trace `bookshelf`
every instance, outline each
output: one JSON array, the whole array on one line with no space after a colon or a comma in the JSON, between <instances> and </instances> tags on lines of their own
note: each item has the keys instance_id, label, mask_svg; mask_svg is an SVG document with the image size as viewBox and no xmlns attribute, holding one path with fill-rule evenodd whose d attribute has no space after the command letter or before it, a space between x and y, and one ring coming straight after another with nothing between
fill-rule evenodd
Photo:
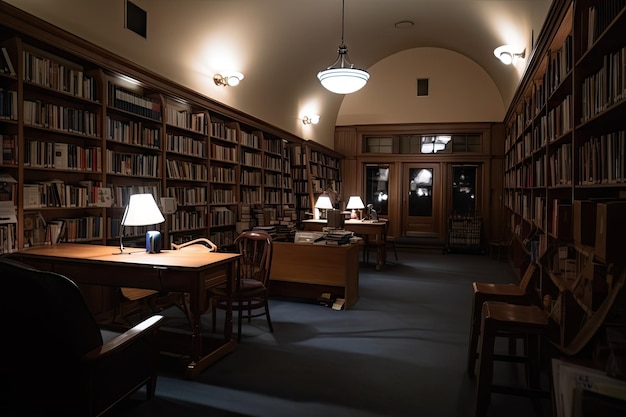
<instances>
[{"instance_id":1,"label":"bookshelf","mask_svg":"<svg viewBox=\"0 0 626 417\"><path fill-rule=\"evenodd\" d=\"M623 121L626 114L626 42L621 34L626 27L626 1L559 0L552 4L545 27L537 41L533 55L506 117L504 195L509 231L514 235L511 261L516 270L524 271L524 264L538 259L542 278L539 295L552 300L550 315L561 329L554 339L564 352L572 354L580 350L598 328L618 286L614 282L624 263L611 249L621 245L613 231L622 230L626 207L620 200L626 193L625 157L626 139ZM536 249L529 249L525 240L535 230L539 231Z\"/></svg>"},{"instance_id":2,"label":"bookshelf","mask_svg":"<svg viewBox=\"0 0 626 417\"><path fill-rule=\"evenodd\" d=\"M0 181L0 199L10 199L11 226L0 222L0 240L13 242L2 251L14 251L25 247L46 244L47 224L66 224L61 240L118 245L122 213L132 193L151 193L159 204L162 197L174 198L177 211L166 215L166 223L157 226L167 242L182 242L198 237L207 237L225 250L231 246L238 232L238 225L257 226L261 219L288 228L295 226L297 201L297 178L309 179L307 160L301 160L302 171L294 168L291 148L307 145L304 140L166 79L7 4L0 3L0 136L3 154L0 164L0 178L14 178L13 186ZM142 241L147 228L124 228L125 242ZM320 158L335 154L320 146ZM6 197L4 189L12 189L11 197ZM311 207L309 194L305 207ZM10 230L12 240L5 237Z\"/></svg>"},{"instance_id":3,"label":"bookshelf","mask_svg":"<svg viewBox=\"0 0 626 417\"><path fill-rule=\"evenodd\" d=\"M208 201L209 167L209 123L210 119L208 111L200 107L189 104L183 100L177 100L168 96L165 103L165 162L166 166L165 185L165 197L174 198L177 210L168 216L168 241L175 243L180 243L200 237L207 237L209 232Z\"/></svg>"}]
</instances>

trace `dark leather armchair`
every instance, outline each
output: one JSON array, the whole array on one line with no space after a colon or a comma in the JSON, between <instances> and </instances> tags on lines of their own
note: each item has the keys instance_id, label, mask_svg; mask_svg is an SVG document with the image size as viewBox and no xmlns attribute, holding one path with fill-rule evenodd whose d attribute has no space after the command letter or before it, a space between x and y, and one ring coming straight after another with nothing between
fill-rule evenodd
<instances>
[{"instance_id":1,"label":"dark leather armchair","mask_svg":"<svg viewBox=\"0 0 626 417\"><path fill-rule=\"evenodd\" d=\"M79 289L73 281L56 273L40 271L12 259L0 258L0 286L3 292L3 299L0 303L0 328L4 334L0 349L1 370L4 388L0 392L0 411L19 416L99 416L121 400L145 385L148 399L154 396L156 384L156 363L158 352L154 339L162 316L152 316L124 333L109 331L100 328L90 313Z\"/></svg>"}]
</instances>

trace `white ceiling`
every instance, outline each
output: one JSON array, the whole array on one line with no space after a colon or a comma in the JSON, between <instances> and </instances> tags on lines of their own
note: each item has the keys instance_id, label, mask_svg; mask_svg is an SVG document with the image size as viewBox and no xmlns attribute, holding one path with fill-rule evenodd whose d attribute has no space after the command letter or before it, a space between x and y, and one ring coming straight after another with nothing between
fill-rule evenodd
<instances>
[{"instance_id":1,"label":"white ceiling","mask_svg":"<svg viewBox=\"0 0 626 417\"><path fill-rule=\"evenodd\" d=\"M10 3L122 56L219 101L299 136L304 134L293 119L301 103L313 100L318 103L322 119L312 136L331 136L343 98L322 89L315 74L335 61L341 36L341 0L132 0L148 12L148 36L145 40L119 26L119 19L123 18L124 0L57 0L49 2L38 0L5 0ZM412 48L433 47L451 50L466 56L485 70L493 80L507 106L510 101L524 69L504 66L493 55L494 48L507 42L524 46L528 55L545 19L551 0L345 0L345 37L350 59L355 66L366 69L394 54ZM215 87L211 76L222 69L232 69L245 73L245 78L237 88ZM410 29L395 29L394 24L400 21L414 22ZM369 82L393 82L393 80L374 80Z\"/></svg>"}]
</instances>

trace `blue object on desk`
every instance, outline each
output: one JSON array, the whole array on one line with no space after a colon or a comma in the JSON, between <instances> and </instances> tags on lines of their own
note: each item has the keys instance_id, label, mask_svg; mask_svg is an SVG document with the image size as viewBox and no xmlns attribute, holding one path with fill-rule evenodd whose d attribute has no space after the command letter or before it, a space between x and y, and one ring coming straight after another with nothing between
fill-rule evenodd
<instances>
[{"instance_id":1,"label":"blue object on desk","mask_svg":"<svg viewBox=\"0 0 626 417\"><path fill-rule=\"evenodd\" d=\"M150 253L159 253L162 247L161 234L159 231L148 231L146 234L146 251Z\"/></svg>"}]
</instances>

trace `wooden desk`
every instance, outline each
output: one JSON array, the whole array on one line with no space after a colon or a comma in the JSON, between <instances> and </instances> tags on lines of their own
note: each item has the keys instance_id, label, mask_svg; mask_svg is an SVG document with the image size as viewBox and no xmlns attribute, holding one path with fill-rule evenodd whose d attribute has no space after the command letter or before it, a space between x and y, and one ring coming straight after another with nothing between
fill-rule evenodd
<instances>
[{"instance_id":1,"label":"wooden desk","mask_svg":"<svg viewBox=\"0 0 626 417\"><path fill-rule=\"evenodd\" d=\"M237 261L240 255L234 254L211 252L202 253L181 251L164 251L158 254L150 254L142 251L129 254L115 255L120 247L82 244L59 244L25 249L15 253L11 256L36 268L59 273L79 284L120 287L135 287L170 292L183 292L189 294L192 329L191 340L188 346L191 361L187 366L186 374L187 378L194 378L207 367L226 354L234 350L236 343L232 338L232 309L227 309L224 337L217 345L209 350L209 341L202 336L200 316L207 309L206 290L213 287L226 284L230 288L235 277Z\"/></svg>"},{"instance_id":2,"label":"wooden desk","mask_svg":"<svg viewBox=\"0 0 626 417\"><path fill-rule=\"evenodd\" d=\"M355 233L363 238L366 245L372 238L377 245L377 255L376 270L380 270L386 259L385 241L386 221L364 221L351 219L345 221L344 229ZM321 231L323 227L326 227L326 220L304 220L302 223L305 231Z\"/></svg>"},{"instance_id":3,"label":"wooden desk","mask_svg":"<svg viewBox=\"0 0 626 417\"><path fill-rule=\"evenodd\" d=\"M357 244L334 246L322 244L278 242L274 241L273 246L272 266L270 272L270 291L275 295L311 297L317 298L324 292L329 292L345 299L344 309L352 307L359 297L358 260L359 248Z\"/></svg>"}]
</instances>

